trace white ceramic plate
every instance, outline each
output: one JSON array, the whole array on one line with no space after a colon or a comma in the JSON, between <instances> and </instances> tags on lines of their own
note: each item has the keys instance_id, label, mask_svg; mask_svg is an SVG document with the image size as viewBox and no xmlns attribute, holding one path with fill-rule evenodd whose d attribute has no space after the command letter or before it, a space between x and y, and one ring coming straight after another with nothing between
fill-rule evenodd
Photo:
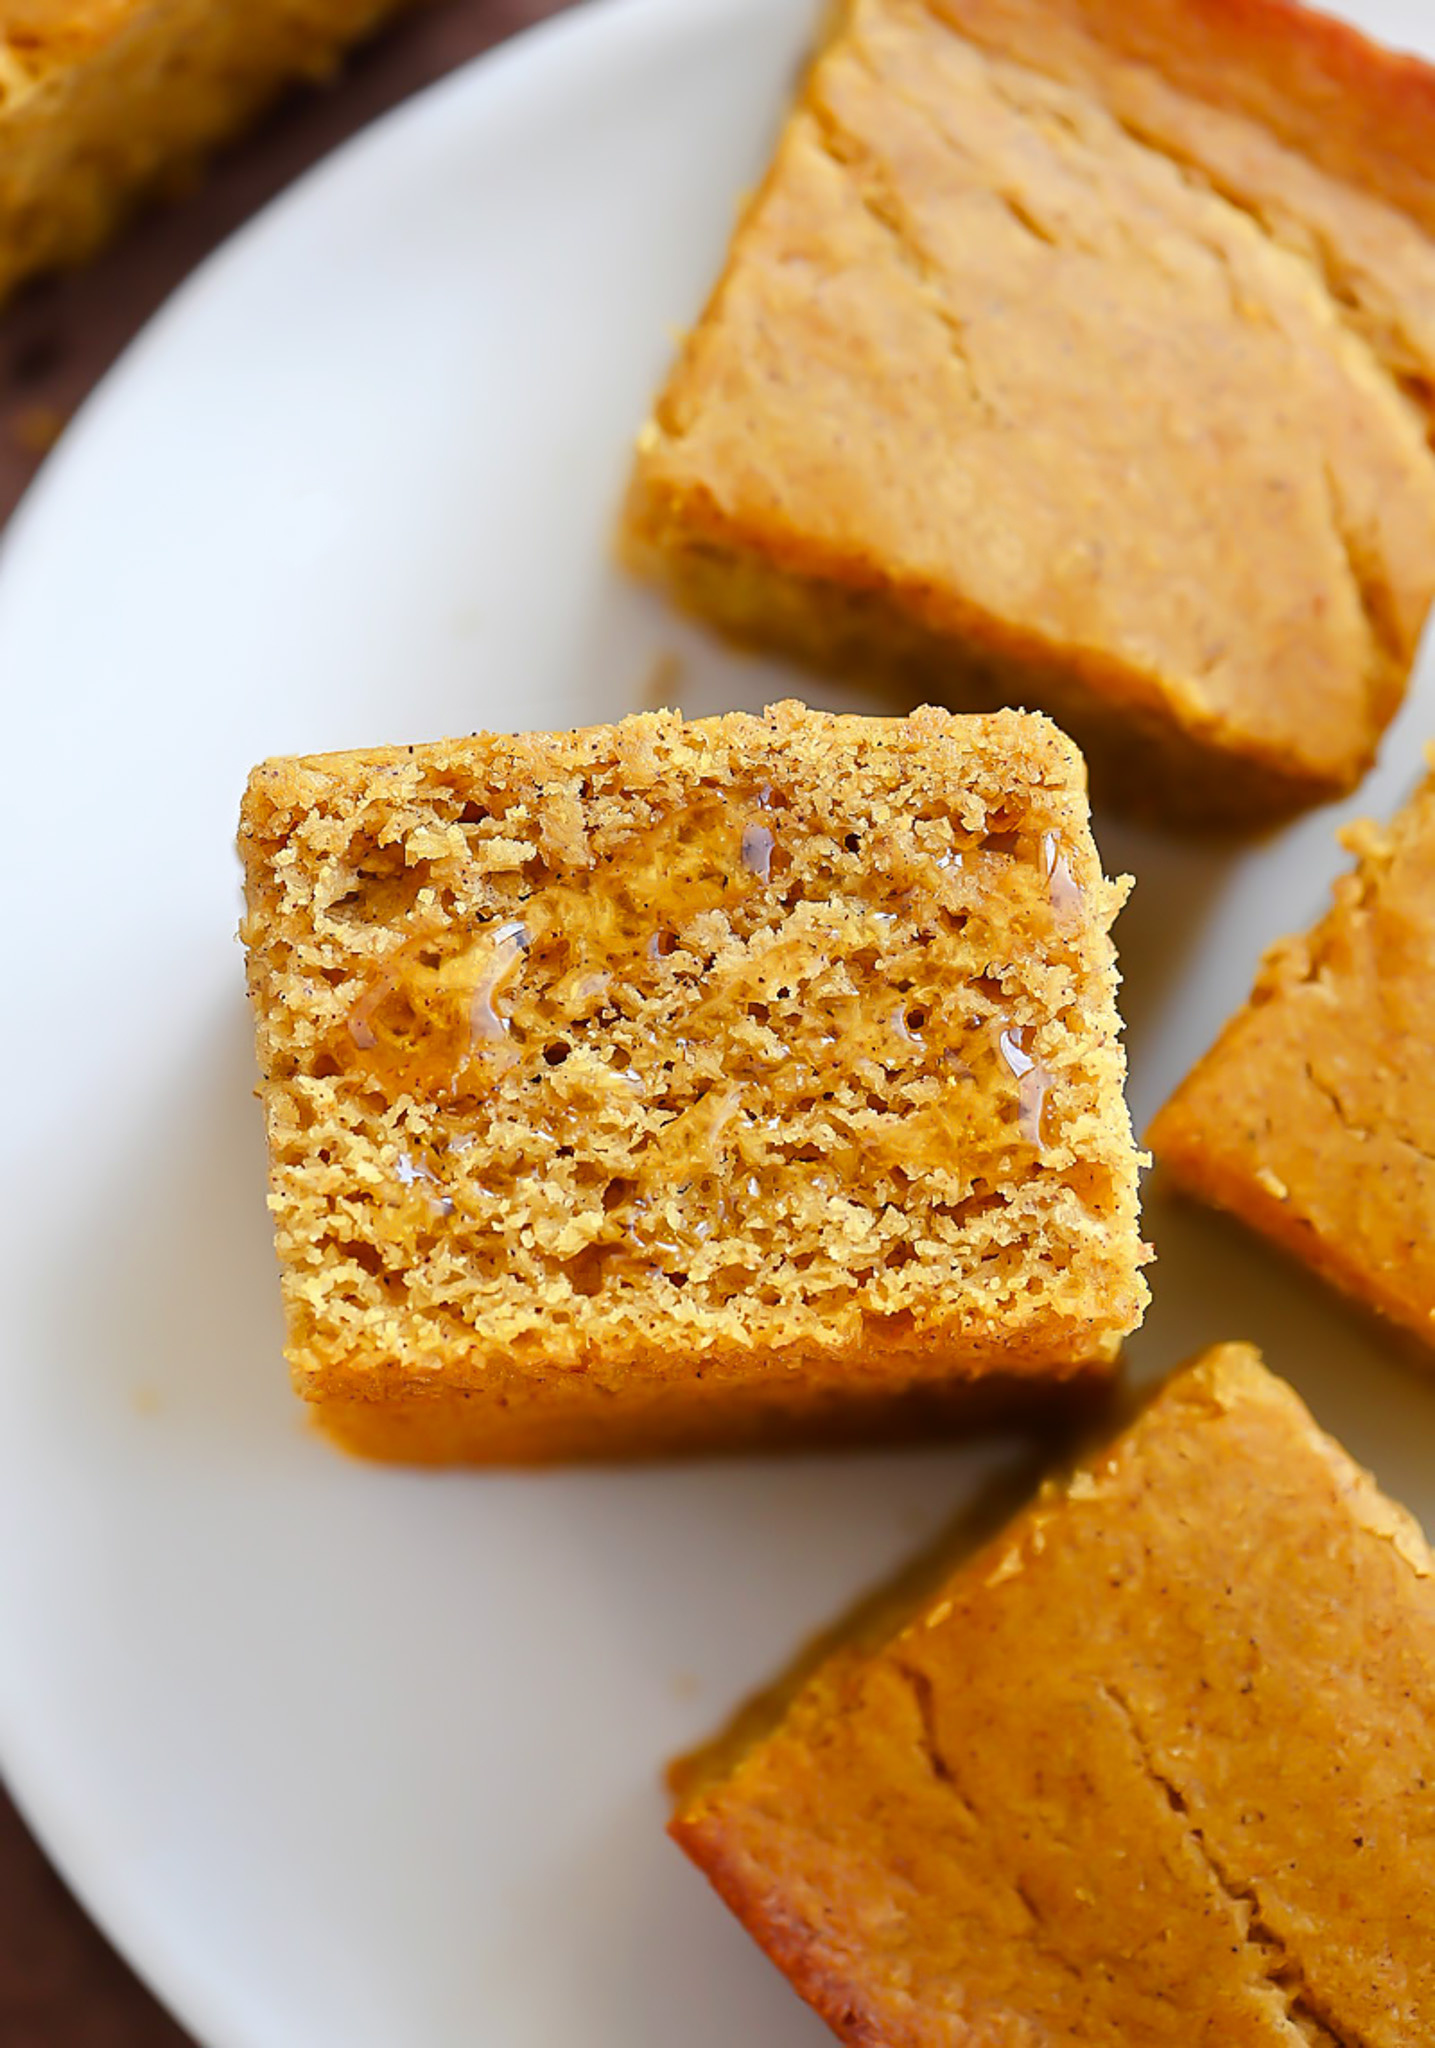
<instances>
[{"instance_id":1,"label":"white ceramic plate","mask_svg":"<svg viewBox=\"0 0 1435 2048\"><path fill-rule=\"evenodd\" d=\"M18 518L0 556L0 670L6 689L3 1072L8 1091L0 1428L0 1750L20 1799L88 1904L209 2048L794 2048L826 2038L663 1838L659 1766L948 1515L1004 1449L538 1477L421 1476L346 1463L306 1432L284 1382L230 843L244 772L261 755L495 727L575 724L635 707L659 658L680 652L684 706L712 710L788 692L860 701L715 650L609 571L608 536L631 437L679 324L703 298L741 190L759 169L814 16L813 0L625 0L584 10L427 94L324 167L203 268L84 411ZM1312 915L1340 862L1327 813L1238 860L1105 829L1106 853L1142 884L1123 925L1137 1118L1144 1120L1244 991L1262 944ZM1158 1299L1135 1356L1149 1374L1212 1338L1252 1335L1394 1491L1435 1521L1435 1396L1317 1294L1220 1226L1153 1207ZM1410 784L1435 711L1428 673L1359 805L1385 812ZM1370 0L1358 16L1390 39L1435 44L1424 0Z\"/></svg>"}]
</instances>

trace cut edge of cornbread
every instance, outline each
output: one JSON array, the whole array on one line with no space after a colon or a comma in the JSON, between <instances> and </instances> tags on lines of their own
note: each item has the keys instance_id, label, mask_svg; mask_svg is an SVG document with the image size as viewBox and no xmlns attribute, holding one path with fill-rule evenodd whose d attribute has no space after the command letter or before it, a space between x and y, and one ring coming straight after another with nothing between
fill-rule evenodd
<instances>
[{"instance_id":1,"label":"cut edge of cornbread","mask_svg":"<svg viewBox=\"0 0 1435 2048\"><path fill-rule=\"evenodd\" d=\"M557 1456L906 1430L918 1416L983 1410L995 1389L1101 1379L1146 1299L1109 927L1125 890L1104 880L1090 836L1079 755L1048 723L1025 716L840 719L792 705L694 723L660 712L573 734L495 737L268 764L253 775L242 811L249 959L271 1152L274 1208L296 1385L353 1448L423 1460Z\"/></svg>"},{"instance_id":2,"label":"cut edge of cornbread","mask_svg":"<svg viewBox=\"0 0 1435 2048\"><path fill-rule=\"evenodd\" d=\"M747 543L710 499L671 487L644 458L653 445L651 425L643 430L620 532L621 560L636 574L663 587L680 610L716 628L738 647L781 654L824 673L913 696L929 695L978 713L1016 704L1048 716L1080 744L1098 801L1159 823L1220 830L1261 818L1278 820L1345 794L1374 764L1374 736L1357 764L1334 775L1305 772L1283 748L1230 738L1222 718L1190 702L1177 718L1170 695L1134 669L1111 666L1090 651L1053 649L977 612L926 624L927 593L856 583L798 559L787 565ZM1382 727L1398 706L1401 690L1383 696L1375 716Z\"/></svg>"}]
</instances>

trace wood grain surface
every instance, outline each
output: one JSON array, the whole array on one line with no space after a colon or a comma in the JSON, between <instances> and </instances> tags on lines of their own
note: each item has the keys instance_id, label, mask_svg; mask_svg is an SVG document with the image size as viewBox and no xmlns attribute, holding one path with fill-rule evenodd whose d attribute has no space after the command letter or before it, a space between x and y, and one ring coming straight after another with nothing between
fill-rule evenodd
<instances>
[{"instance_id":1,"label":"wood grain surface","mask_svg":"<svg viewBox=\"0 0 1435 2048\"><path fill-rule=\"evenodd\" d=\"M0 519L8 518L48 447L89 390L175 285L218 242L308 165L387 108L486 48L576 0L450 0L411 17L360 54L331 86L294 99L219 164L204 185L184 201L146 219L84 273L40 283L0 316ZM5 2048L185 2048L190 2038L170 2019L83 1915L0 1790L0 2043Z\"/></svg>"}]
</instances>

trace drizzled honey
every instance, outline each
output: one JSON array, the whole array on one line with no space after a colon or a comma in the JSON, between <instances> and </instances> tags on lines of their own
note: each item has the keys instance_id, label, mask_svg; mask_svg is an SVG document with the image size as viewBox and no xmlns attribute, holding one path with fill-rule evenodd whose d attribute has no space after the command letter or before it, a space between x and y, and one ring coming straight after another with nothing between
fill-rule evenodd
<instances>
[{"instance_id":1,"label":"drizzled honey","mask_svg":"<svg viewBox=\"0 0 1435 2048\"><path fill-rule=\"evenodd\" d=\"M1007 1025L998 1030L998 1044L1002 1061L1017 1082L1018 1100L1018 1124L1024 1138L1040 1149L1045 1143L1043 1121L1047 1094L1052 1084L1052 1076L1028 1049L1034 1033L1028 1028Z\"/></svg>"},{"instance_id":2,"label":"drizzled honey","mask_svg":"<svg viewBox=\"0 0 1435 2048\"><path fill-rule=\"evenodd\" d=\"M420 931L393 953L350 1012L334 1050L339 1063L379 1078L394 1090L438 1100L485 1093L523 1057L524 1045L514 1034L514 998L524 978L543 980L556 1021L579 1020L608 997L617 972L631 985L653 981L652 968L676 948L677 931L707 910L731 909L745 894L770 881L774 836L759 823L745 823L739 807L719 796L666 818L634 844L586 873L546 879L521 903L519 915L488 920L466 933L451 927Z\"/></svg>"},{"instance_id":3,"label":"drizzled honey","mask_svg":"<svg viewBox=\"0 0 1435 2048\"><path fill-rule=\"evenodd\" d=\"M506 1014L499 1006L502 990L521 966L532 939L523 920L506 920L481 930L457 952L446 952L436 935L419 934L398 950L348 1015L345 1031L360 1065L411 1092L438 1096L457 1089L480 1061L491 1081L519 1057L509 1040Z\"/></svg>"},{"instance_id":4,"label":"drizzled honey","mask_svg":"<svg viewBox=\"0 0 1435 2048\"><path fill-rule=\"evenodd\" d=\"M1079 922L1083 900L1058 834L1002 833L947 846L894 872L816 860L767 791L704 794L579 872L526 876L502 911L473 924L418 930L391 954L350 1009L332 1045L335 1063L366 1082L462 1117L482 1118L495 1092L520 1109L537 1152L580 1141L589 1104L567 1063L578 1049L602 1061L601 1076L644 1120L643 1138L613 1189L605 1240L589 1258L671 1264L761 1198L764 1174L775 1160L789 1171L797 1127L811 1133L798 1153L837 1191L897 1175L909 1183L965 1160L1039 1152L1052 1142L1054 1077L1041 1058L1042 1021L1009 1012L998 962L974 983L954 982L943 948L987 897L1019 901L1022 915L1056 935ZM438 1217L453 1209L442 1156L400 1172L400 1198ZM673 1194L690 1188L702 1191L675 1226ZM848 1111L826 1108L840 1090ZM847 853L867 828L857 820Z\"/></svg>"},{"instance_id":5,"label":"drizzled honey","mask_svg":"<svg viewBox=\"0 0 1435 2048\"><path fill-rule=\"evenodd\" d=\"M1084 893L1072 874L1068 854L1060 835L1052 830L1040 835L1041 863L1052 908L1058 919L1068 924L1077 923L1084 912Z\"/></svg>"}]
</instances>

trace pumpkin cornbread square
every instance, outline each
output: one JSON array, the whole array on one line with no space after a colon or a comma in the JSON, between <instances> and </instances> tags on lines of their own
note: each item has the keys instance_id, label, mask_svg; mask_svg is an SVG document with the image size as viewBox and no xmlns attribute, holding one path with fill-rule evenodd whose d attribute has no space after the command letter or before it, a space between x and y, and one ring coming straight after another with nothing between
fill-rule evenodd
<instances>
[{"instance_id":1,"label":"pumpkin cornbread square","mask_svg":"<svg viewBox=\"0 0 1435 2048\"><path fill-rule=\"evenodd\" d=\"M1432 777L1387 829L1364 823L1343 835L1358 864L1335 884L1333 908L1310 932L1280 942L1267 953L1250 999L1158 1115L1149 1134L1153 1153L1176 1186L1242 1219L1366 1306L1435 1346L1435 1100L1430 1081L1435 1052L1435 781Z\"/></svg>"},{"instance_id":2,"label":"pumpkin cornbread square","mask_svg":"<svg viewBox=\"0 0 1435 2048\"><path fill-rule=\"evenodd\" d=\"M726 270L643 430L623 528L628 559L729 632L841 670L885 673L952 703L1023 702L1051 713L1087 750L1097 795L1172 821L1242 821L1325 800L1356 785L1403 694L1435 581L1435 156L1435 72L1281 0L848 0L733 242Z\"/></svg>"},{"instance_id":3,"label":"pumpkin cornbread square","mask_svg":"<svg viewBox=\"0 0 1435 2048\"><path fill-rule=\"evenodd\" d=\"M342 1441L380 1456L503 1461L715 1447L781 1436L865 1435L1017 1395L1030 1411L1063 1384L1100 1381L1143 1306L1134 1151L1124 1101L1111 924L1124 890L1104 880L1090 836L1080 756L1044 719L1015 714L961 720L929 709L905 721L825 716L794 705L696 723L659 712L579 733L499 737L272 763L255 771L242 810L249 957L292 1366L298 1388Z\"/></svg>"},{"instance_id":4,"label":"pumpkin cornbread square","mask_svg":"<svg viewBox=\"0 0 1435 2048\"><path fill-rule=\"evenodd\" d=\"M1179 1374L1112 1449L1055 1486L939 1589L887 1621L885 1640L853 1640L780 1706L679 1769L674 1835L777 1964L845 2042L889 2048L1195 2048L1296 2048L1312 2043L1411 2048L1435 2038L1435 1950L1428 1933L1435 1870L1435 1563L1416 1524L1383 1497L1248 1346L1223 1346Z\"/></svg>"},{"instance_id":5,"label":"pumpkin cornbread square","mask_svg":"<svg viewBox=\"0 0 1435 2048\"><path fill-rule=\"evenodd\" d=\"M330 72L341 53L409 0L7 0L0 12L0 297L34 272L74 264L90 256L141 199L180 187L205 157L249 123L285 85Z\"/></svg>"}]
</instances>

